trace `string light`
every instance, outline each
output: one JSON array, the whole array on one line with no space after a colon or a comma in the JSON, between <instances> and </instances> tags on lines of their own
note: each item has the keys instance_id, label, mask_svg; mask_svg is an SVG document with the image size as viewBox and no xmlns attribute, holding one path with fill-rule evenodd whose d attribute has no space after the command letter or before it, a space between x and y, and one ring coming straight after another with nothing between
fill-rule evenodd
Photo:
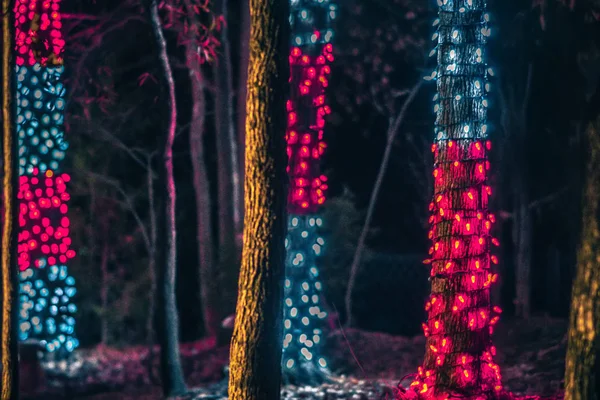
<instances>
[{"instance_id":1,"label":"string light","mask_svg":"<svg viewBox=\"0 0 600 400\"><path fill-rule=\"evenodd\" d=\"M498 398L502 390L500 369L493 359L495 351L490 338L501 309L490 305L490 287L498 277L491 270L491 264L497 263L497 258L491 254L491 247L500 243L490 235L495 218L488 210L488 199L492 192L488 184L490 142L488 138L487 114L489 85L486 80L491 71L485 63L485 43L490 33L485 0L438 0L439 18L432 24L438 29L432 38L437 44L431 55L437 55L438 63L437 69L425 79L437 81L434 111L437 115L435 127L435 143L432 147L435 163L434 172L434 198L430 206L431 215L429 237L433 242L427 262L431 268L431 294L426 304L428 319L423 328L427 340L425 360L410 388L399 393L400 399L437 399L462 398L475 400Z\"/></svg>"},{"instance_id":2,"label":"string light","mask_svg":"<svg viewBox=\"0 0 600 400\"><path fill-rule=\"evenodd\" d=\"M19 174L31 174L34 168L39 168L43 173L48 169L57 170L60 162L64 159L68 144L64 139L63 124L65 104L64 96L66 92L61 80L64 67L45 67L38 64L31 66L16 66L17 80L17 132L19 148Z\"/></svg>"},{"instance_id":3,"label":"string light","mask_svg":"<svg viewBox=\"0 0 600 400\"><path fill-rule=\"evenodd\" d=\"M16 131L19 148L19 209L18 264L21 282L20 289L21 310L20 317L20 333L22 341L31 338L40 339L48 352L71 352L79 345L74 333L76 306L71 302L75 292L75 279L68 274L66 263L75 256L69 235L68 202L70 198L66 187L71 177L59 171L69 144L64 139L65 88L62 80L64 41L61 32L60 0L16 0L14 10L15 15L16 87L17 118Z\"/></svg>"},{"instance_id":4,"label":"string light","mask_svg":"<svg viewBox=\"0 0 600 400\"><path fill-rule=\"evenodd\" d=\"M19 273L20 284L20 298L21 304L19 330L20 340L39 339L48 352L70 352L78 346L78 341L74 336L75 320L73 316L77 310L77 306L71 302L76 293L75 282L74 278L70 276L65 265L57 265L49 266L44 259L39 259L39 268L30 268Z\"/></svg>"},{"instance_id":5,"label":"string light","mask_svg":"<svg viewBox=\"0 0 600 400\"><path fill-rule=\"evenodd\" d=\"M34 266L39 268L39 260L44 259L50 265L63 264L75 256L75 251L71 249L71 244L67 203L70 197L66 190L66 186L70 179L68 174L55 175L52 170L47 170L42 176L38 176L38 170L34 169L31 176L24 175L20 177L18 197L19 205L18 263L19 270L23 271Z\"/></svg>"},{"instance_id":6,"label":"string light","mask_svg":"<svg viewBox=\"0 0 600 400\"><path fill-rule=\"evenodd\" d=\"M33 66L37 64L44 66L52 66L63 65L63 52L65 43L61 32L62 24L60 10L60 0L17 0L14 7L15 21L16 65Z\"/></svg>"},{"instance_id":7,"label":"string light","mask_svg":"<svg viewBox=\"0 0 600 400\"><path fill-rule=\"evenodd\" d=\"M290 24L292 29L290 60L290 79L291 93L287 101L288 125L286 132L288 163L287 171L290 178L290 188L288 196L288 224L284 312L283 370L287 380L305 383L317 383L328 373L328 365L320 350L324 342L322 327L327 314L320 307L320 294L322 287L316 262L326 243L319 233L323 221L318 212L326 200L327 177L320 172L320 160L326 148L323 138L326 117L330 112L326 97L331 65L334 60L332 43L333 32L329 25L336 18L337 6L328 0L291 0Z\"/></svg>"}]
</instances>

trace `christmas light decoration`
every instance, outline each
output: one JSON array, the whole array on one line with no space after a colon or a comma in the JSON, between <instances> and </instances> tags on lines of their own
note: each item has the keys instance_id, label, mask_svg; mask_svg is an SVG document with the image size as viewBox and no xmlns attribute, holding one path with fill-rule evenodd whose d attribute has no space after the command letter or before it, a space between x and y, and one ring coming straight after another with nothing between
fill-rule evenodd
<instances>
[{"instance_id":1,"label":"christmas light decoration","mask_svg":"<svg viewBox=\"0 0 600 400\"><path fill-rule=\"evenodd\" d=\"M39 64L32 66L17 66L17 132L19 144L19 175L31 174L34 168L38 168L44 173L47 169L58 170L60 161L64 159L68 145L63 136L63 123L65 102L64 97L65 89L61 82L63 67L43 67Z\"/></svg>"},{"instance_id":2,"label":"christmas light decoration","mask_svg":"<svg viewBox=\"0 0 600 400\"><path fill-rule=\"evenodd\" d=\"M66 265L47 265L45 259L39 259L39 268L30 268L20 272L20 299L21 303L20 320L20 340L39 339L42 345L50 352L71 351L78 346L78 341L74 336L75 319L74 315L78 308L71 302L76 292L74 277L69 276Z\"/></svg>"},{"instance_id":3,"label":"christmas light decoration","mask_svg":"<svg viewBox=\"0 0 600 400\"><path fill-rule=\"evenodd\" d=\"M287 102L288 126L286 133L290 188L288 196L288 235L286 241L287 255L284 306L284 324L283 363L284 377L289 381L312 383L321 381L328 373L327 363L320 350L324 338L322 330L323 322L327 315L319 306L321 286L316 260L325 245L324 239L318 234L323 221L319 214L320 208L324 204L328 178L320 173L320 160L326 148L323 138L325 116L330 113L325 94L334 57L332 44L333 32L329 24L336 18L337 6L328 0L291 0L290 22L292 30L290 61L290 74L291 93Z\"/></svg>"},{"instance_id":4,"label":"christmas light decoration","mask_svg":"<svg viewBox=\"0 0 600 400\"><path fill-rule=\"evenodd\" d=\"M436 140L432 147L435 163L434 174L434 198L430 206L431 213L429 238L433 241L428 262L431 266L431 294L426 305L428 320L422 327L427 338L425 360L410 388L399 393L400 399L493 399L499 397L502 389L499 367L493 360L496 351L490 340L494 324L498 321L501 310L490 305L490 287L497 279L490 266L499 262L491 252L491 247L499 243L490 233L496 217L488 211L488 201L491 191L488 181L490 142L488 136L487 114L489 85L487 76L492 74L485 61L485 44L490 32L485 0L438 0L439 17L434 24L438 31L432 36L437 45L430 55L437 55L438 67L427 79L436 80L438 89L435 97L436 127Z\"/></svg>"},{"instance_id":5,"label":"christmas light decoration","mask_svg":"<svg viewBox=\"0 0 600 400\"><path fill-rule=\"evenodd\" d=\"M23 271L33 266L39 267L38 263L43 259L51 266L59 263L63 264L75 256L75 252L70 248L71 242L69 235L69 220L67 216L68 209L67 202L70 198L66 190L66 184L70 179L68 174L54 175L53 170L47 170L42 177L38 177L38 171L36 167L31 176L21 176L18 195L19 205L18 261L20 270Z\"/></svg>"},{"instance_id":6,"label":"christmas light decoration","mask_svg":"<svg viewBox=\"0 0 600 400\"><path fill-rule=\"evenodd\" d=\"M60 0L15 0L16 63L15 68L17 85L16 89L17 117L16 133L19 146L19 212L18 263L21 280L21 339L35 338L41 340L47 351L71 351L79 345L74 336L76 306L70 302L75 293L74 280L68 273L66 262L75 256L69 236L68 201L67 183L70 179L69 175L59 172L69 144L64 139L65 88L62 81L64 40L61 33Z\"/></svg>"}]
</instances>

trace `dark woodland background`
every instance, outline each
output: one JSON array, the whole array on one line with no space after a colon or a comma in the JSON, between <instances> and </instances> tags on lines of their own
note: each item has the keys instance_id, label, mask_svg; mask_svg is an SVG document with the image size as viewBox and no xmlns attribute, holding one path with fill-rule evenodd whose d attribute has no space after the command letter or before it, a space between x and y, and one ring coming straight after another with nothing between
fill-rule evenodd
<instances>
[{"instance_id":1,"label":"dark woodland background","mask_svg":"<svg viewBox=\"0 0 600 400\"><path fill-rule=\"evenodd\" d=\"M600 112L600 5L599 1L517 0L490 0L493 34L489 64L494 67L492 119L494 209L499 220L501 284L494 295L509 317L518 313L567 317L581 214L582 170L586 157L584 131ZM152 199L156 207L162 199L147 194L148 166L152 167L168 111L150 27L137 7L117 0L96 1L63 1L62 8L73 17L65 19L67 73L69 81L68 138L71 143L68 161L72 176L72 235L78 255L69 267L78 284L80 313L76 327L83 347L103 342L117 347L146 341L147 300L150 286L149 259L142 232L148 227ZM332 111L326 130L327 154L324 167L331 185L325 211L327 252L320 262L328 308L343 320L344 298L350 266L386 141L390 120L398 115L408 92L434 65L428 57L435 5L427 0L347 0L340 3L329 97ZM397 134L380 195L354 295L357 326L362 329L406 335L418 335L424 315L422 304L428 292L427 269L422 263L428 251L427 226L432 164L429 150L433 131L432 97L436 88L430 83L422 86ZM195 215L197 205L194 193L188 141L191 95L183 48L174 32L168 32L179 106L178 135L175 144L175 175L177 186L178 271L177 292L182 341L190 341L202 336ZM212 200L213 233L217 236L217 155L215 147L213 68L204 64L207 97L205 147ZM235 94L239 86L240 2L231 1L229 26ZM530 304L524 306L515 289L517 266L530 269ZM223 308L233 313L234 284L223 291ZM219 266L225 276L235 275L237 263ZM221 62L221 49L216 46L216 63ZM82 14L99 16L89 20L77 18Z\"/></svg>"}]
</instances>

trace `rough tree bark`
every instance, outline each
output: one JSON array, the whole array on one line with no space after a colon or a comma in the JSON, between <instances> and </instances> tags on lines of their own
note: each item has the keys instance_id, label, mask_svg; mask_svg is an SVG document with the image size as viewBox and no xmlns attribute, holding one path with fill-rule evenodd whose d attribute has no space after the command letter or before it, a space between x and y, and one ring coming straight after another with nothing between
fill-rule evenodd
<instances>
[{"instance_id":1,"label":"rough tree bark","mask_svg":"<svg viewBox=\"0 0 600 400\"><path fill-rule=\"evenodd\" d=\"M217 281L216 264L214 254L211 215L211 203L204 151L204 134L205 112L206 107L203 76L199 57L194 40L188 40L186 47L186 58L189 77L191 82L192 104L192 113L189 136L190 144L190 154L193 172L193 181L196 203L196 217L200 286L200 292L204 331L205 336L216 337L219 329L221 317L218 307ZM186 10L192 24L197 24L194 11L189 0L185 2Z\"/></svg>"},{"instance_id":2,"label":"rough tree bark","mask_svg":"<svg viewBox=\"0 0 600 400\"><path fill-rule=\"evenodd\" d=\"M594 126L590 126L588 133L590 156L587 166L587 181L583 198L583 218L581 243L578 254L577 270L573 285L565 375L565 400L595 400L600 398L600 361L598 357L600 350L600 269L598 262L600 251L599 205L600 201L600 118Z\"/></svg>"},{"instance_id":3,"label":"rough tree bark","mask_svg":"<svg viewBox=\"0 0 600 400\"><path fill-rule=\"evenodd\" d=\"M158 221L162 238L157 249L158 263L157 286L157 338L161 348L160 355L162 388L165 396L174 396L183 394L187 391L181 366L178 338L179 327L175 293L176 263L176 233L175 214L176 192L173 171L173 144L176 131L177 115L174 79L167 52L167 46L158 12L157 0L149 0L147 3L152 27L159 50L159 56L165 80L168 86L169 104L170 109L169 124L165 134L162 152L162 163L159 168L159 188L162 192L163 198L163 206L160 211Z\"/></svg>"},{"instance_id":4,"label":"rough tree bark","mask_svg":"<svg viewBox=\"0 0 600 400\"><path fill-rule=\"evenodd\" d=\"M389 126L387 132L387 143L377 177L371 195L365 219L359 238L350 269L350 274L347 288L345 296L346 327L352 327L353 322L352 307L352 296L354 289L356 279L358 275L362 254L372 218L379 193L386 172L390 157L392 148L399 128L403 121L409 106L413 101L421 86L422 81L420 80L411 91L403 105L400 112L396 118L390 120Z\"/></svg>"},{"instance_id":5,"label":"rough tree bark","mask_svg":"<svg viewBox=\"0 0 600 400\"><path fill-rule=\"evenodd\" d=\"M286 229L286 158L284 133L286 128L285 99L288 92L289 63L288 59L289 43L288 0L250 0L251 26L246 131L245 202L243 249L235 324L230 353L229 400L276 400L280 398L282 344L282 302L285 252L284 241Z\"/></svg>"},{"instance_id":6,"label":"rough tree bark","mask_svg":"<svg viewBox=\"0 0 600 400\"><path fill-rule=\"evenodd\" d=\"M239 205L240 201L238 155L237 144L235 134L235 127L230 46L228 34L228 0L214 0L213 5L213 11L216 15L220 15L226 22L222 24L219 37L222 51L220 57L215 61L213 70L215 79L215 121L216 131L218 194L218 256L222 288L222 302L226 311L232 311L235 307L235 290L239 267L239 252L236 243L236 228L240 227Z\"/></svg>"},{"instance_id":7,"label":"rough tree bark","mask_svg":"<svg viewBox=\"0 0 600 400\"><path fill-rule=\"evenodd\" d=\"M12 0L2 0L2 7L2 134L3 198L2 241L1 268L0 273L1 283L0 292L2 326L0 339L1 399L7 400L19 399L18 352L18 280L16 265L17 243L17 202L18 180L17 176L18 166L14 128L15 108L13 100L13 93L15 92L13 51L14 47L14 5Z\"/></svg>"}]
</instances>

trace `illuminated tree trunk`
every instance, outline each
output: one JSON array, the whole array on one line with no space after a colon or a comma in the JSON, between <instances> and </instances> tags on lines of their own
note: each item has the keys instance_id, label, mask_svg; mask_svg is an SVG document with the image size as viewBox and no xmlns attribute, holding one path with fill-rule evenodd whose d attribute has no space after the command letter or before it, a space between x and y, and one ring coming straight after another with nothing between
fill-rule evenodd
<instances>
[{"instance_id":1,"label":"illuminated tree trunk","mask_svg":"<svg viewBox=\"0 0 600 400\"><path fill-rule=\"evenodd\" d=\"M490 285L497 279L490 269L491 264L498 261L490 253L490 246L498 241L490 236L490 230L495 218L488 210L488 198L491 193L487 177L489 166L487 158L491 145L487 139L487 74L485 44L489 31L485 9L485 0L447 0L439 3L438 31L434 38L437 42L438 69L432 76L437 82L435 143L432 148L434 155L434 199L430 206L432 212L429 236L433 243L430 250L431 278L431 294L426 306L428 320L423 327L427 338L425 361L409 391L401 394L400 398L445 398L456 396L469 399L495 399L501 390L499 367L492 361L495 350L491 342L492 325L498 320L490 303Z\"/></svg>"},{"instance_id":2,"label":"illuminated tree trunk","mask_svg":"<svg viewBox=\"0 0 600 400\"><path fill-rule=\"evenodd\" d=\"M222 288L221 301L229 312L235 308L235 290L239 267L239 261L238 248L236 244L237 229L241 229L239 210L240 196L237 139L235 135L235 126L230 46L228 34L228 0L215 0L213 4L213 12L217 15L221 15L226 22L222 25L220 31L221 53L213 65L216 86L215 107L216 140L218 171L218 248L219 270L221 278Z\"/></svg>"},{"instance_id":3,"label":"illuminated tree trunk","mask_svg":"<svg viewBox=\"0 0 600 400\"><path fill-rule=\"evenodd\" d=\"M159 50L159 56L165 80L168 86L170 112L168 129L165 133L159 177L159 188L162 192L163 204L159 213L159 223L161 235L157 251L158 259L157 290L157 337L161 348L160 355L162 387L165 396L174 396L183 394L187 391L183 376L181 365L178 338L179 332L178 313L175 294L176 266L176 235L175 214L176 192L173 171L173 153L172 149L175 136L177 119L175 85L172 72L167 53L167 46L158 12L157 0L150 0L148 4L152 27Z\"/></svg>"},{"instance_id":4,"label":"illuminated tree trunk","mask_svg":"<svg viewBox=\"0 0 600 400\"><path fill-rule=\"evenodd\" d=\"M0 292L2 323L0 339L1 375L1 400L19 399L18 354L18 308L17 247L17 216L18 166L15 135L15 107L12 96L15 91L14 72L14 25L13 1L2 0L2 128L3 204L1 266L0 274L1 284Z\"/></svg>"},{"instance_id":5,"label":"illuminated tree trunk","mask_svg":"<svg viewBox=\"0 0 600 400\"><path fill-rule=\"evenodd\" d=\"M192 40L186 46L187 65L192 89L192 117L190 127L190 153L193 171L193 180L196 202L196 215L197 237L200 272L200 292L205 336L216 337L219 329L220 321L220 316L218 308L217 281L215 259L213 249L212 222L210 213L212 209L209 188L209 184L205 165L204 146L203 142L205 117L205 98L203 76L199 58ZM188 14L194 11L188 9Z\"/></svg>"},{"instance_id":6,"label":"illuminated tree trunk","mask_svg":"<svg viewBox=\"0 0 600 400\"><path fill-rule=\"evenodd\" d=\"M286 176L285 142L282 133L286 128L285 103L281 100L286 97L289 72L288 56L288 0L250 0L251 19L250 54L247 105L246 136L245 199L243 247L235 324L230 353L229 400L272 400L280 398L280 379L282 327L281 323L285 248L284 243L286 220L285 210Z\"/></svg>"},{"instance_id":7,"label":"illuminated tree trunk","mask_svg":"<svg viewBox=\"0 0 600 400\"><path fill-rule=\"evenodd\" d=\"M600 118L595 125L588 128L588 137L590 152L587 168L587 181L584 194L582 240L578 255L577 271L573 285L570 321L568 333L568 343L566 359L565 384L565 400L594 400L600 398L600 363L598 357L600 353L600 268L597 261L600 256L600 231L598 223L600 199Z\"/></svg>"},{"instance_id":8,"label":"illuminated tree trunk","mask_svg":"<svg viewBox=\"0 0 600 400\"><path fill-rule=\"evenodd\" d=\"M285 381L289 383L315 385L324 380L329 374L326 361L321 352L325 337L323 330L327 314L321 307L321 286L317 261L325 245L325 239L319 234L324 220L319 215L326 198L327 178L321 171L321 156L325 153L324 130L327 116L330 112L326 94L331 71L331 64L334 60L331 23L337 14L337 6L329 0L321 1L301 0L291 2L290 16L292 49L290 53L291 85L287 103L288 121L286 132L288 161L287 171L290 178L290 188L288 192L288 223L285 290L283 360Z\"/></svg>"}]
</instances>

